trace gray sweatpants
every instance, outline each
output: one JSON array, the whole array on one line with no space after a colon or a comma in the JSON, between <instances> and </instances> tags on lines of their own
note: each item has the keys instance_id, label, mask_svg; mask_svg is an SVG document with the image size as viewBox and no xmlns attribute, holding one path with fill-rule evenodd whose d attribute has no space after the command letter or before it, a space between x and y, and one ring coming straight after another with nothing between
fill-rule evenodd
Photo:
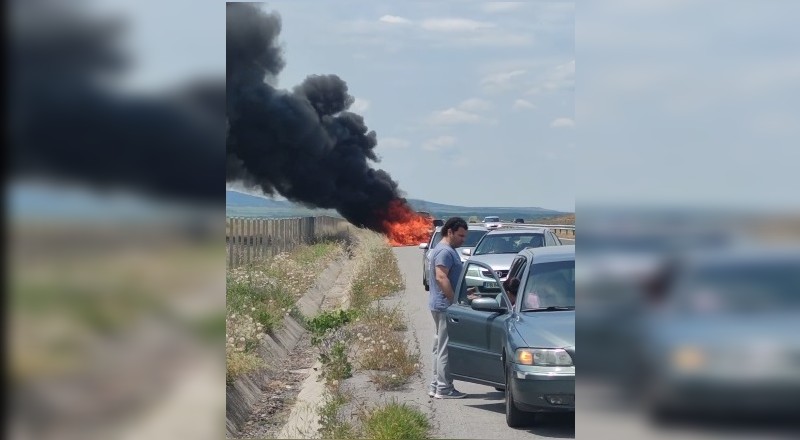
<instances>
[{"instance_id":1,"label":"gray sweatpants","mask_svg":"<svg viewBox=\"0 0 800 440\"><path fill-rule=\"evenodd\" d=\"M447 345L449 339L447 329L447 318L445 312L431 311L435 326L434 330L433 357L433 379L429 386L429 390L439 393L449 393L453 388L453 380L450 374Z\"/></svg>"}]
</instances>

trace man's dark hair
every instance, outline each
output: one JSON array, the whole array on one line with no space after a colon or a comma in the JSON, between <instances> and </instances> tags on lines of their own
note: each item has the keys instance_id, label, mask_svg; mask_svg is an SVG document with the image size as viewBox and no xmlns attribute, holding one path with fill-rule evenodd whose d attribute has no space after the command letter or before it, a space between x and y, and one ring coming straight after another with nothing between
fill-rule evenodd
<instances>
[{"instance_id":1,"label":"man's dark hair","mask_svg":"<svg viewBox=\"0 0 800 440\"><path fill-rule=\"evenodd\" d=\"M466 222L463 218L459 217L452 217L447 220L442 227L442 236L447 236L449 230L454 232L462 228L468 231L468 226Z\"/></svg>"}]
</instances>

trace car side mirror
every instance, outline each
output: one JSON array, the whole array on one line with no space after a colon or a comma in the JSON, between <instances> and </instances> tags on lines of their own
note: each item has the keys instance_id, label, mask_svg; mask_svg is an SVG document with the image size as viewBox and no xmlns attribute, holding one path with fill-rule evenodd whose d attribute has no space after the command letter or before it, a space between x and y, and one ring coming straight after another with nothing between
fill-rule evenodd
<instances>
[{"instance_id":1,"label":"car side mirror","mask_svg":"<svg viewBox=\"0 0 800 440\"><path fill-rule=\"evenodd\" d=\"M471 249L462 249L462 254L466 256L470 256L471 254Z\"/></svg>"},{"instance_id":2,"label":"car side mirror","mask_svg":"<svg viewBox=\"0 0 800 440\"><path fill-rule=\"evenodd\" d=\"M499 312L504 312L506 311L505 307L500 306L497 301L493 298L477 298L471 301L471 308L478 311Z\"/></svg>"},{"instance_id":3,"label":"car side mirror","mask_svg":"<svg viewBox=\"0 0 800 440\"><path fill-rule=\"evenodd\" d=\"M427 249L428 245L427 243L421 243L419 246L419 248L425 250L423 249Z\"/></svg>"}]
</instances>

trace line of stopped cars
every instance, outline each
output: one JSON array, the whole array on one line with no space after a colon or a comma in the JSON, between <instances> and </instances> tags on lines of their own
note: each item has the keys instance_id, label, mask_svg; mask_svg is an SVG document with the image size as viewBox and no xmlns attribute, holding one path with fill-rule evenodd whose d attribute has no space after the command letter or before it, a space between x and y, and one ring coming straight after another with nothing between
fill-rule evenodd
<instances>
[{"instance_id":1,"label":"line of stopped cars","mask_svg":"<svg viewBox=\"0 0 800 440\"><path fill-rule=\"evenodd\" d=\"M463 247L457 249L464 264L455 292L455 301L447 310L449 339L448 346L451 371L455 379L486 385L505 392L505 411L508 427L522 427L535 422L535 413L552 412L573 412L575 407L575 245L565 245L550 229L515 223L502 223L498 217L486 217L483 225L471 224ZM429 252L441 239L441 227L436 227L429 241L418 246L423 250L423 285L427 291L431 282L428 278ZM515 278L519 283L515 300L508 294L504 282Z\"/></svg>"}]
</instances>

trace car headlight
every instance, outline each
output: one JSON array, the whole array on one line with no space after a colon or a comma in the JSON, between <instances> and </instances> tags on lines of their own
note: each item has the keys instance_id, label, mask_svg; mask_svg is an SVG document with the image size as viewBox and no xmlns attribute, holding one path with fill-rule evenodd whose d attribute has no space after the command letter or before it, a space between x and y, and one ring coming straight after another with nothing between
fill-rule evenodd
<instances>
[{"instance_id":1,"label":"car headlight","mask_svg":"<svg viewBox=\"0 0 800 440\"><path fill-rule=\"evenodd\" d=\"M476 267L471 267L467 269L466 276L481 278L481 276L480 269Z\"/></svg>"},{"instance_id":2,"label":"car headlight","mask_svg":"<svg viewBox=\"0 0 800 440\"><path fill-rule=\"evenodd\" d=\"M573 366L572 357L564 349L544 349L522 348L516 350L515 357L517 363L523 365L546 366Z\"/></svg>"}]
</instances>

